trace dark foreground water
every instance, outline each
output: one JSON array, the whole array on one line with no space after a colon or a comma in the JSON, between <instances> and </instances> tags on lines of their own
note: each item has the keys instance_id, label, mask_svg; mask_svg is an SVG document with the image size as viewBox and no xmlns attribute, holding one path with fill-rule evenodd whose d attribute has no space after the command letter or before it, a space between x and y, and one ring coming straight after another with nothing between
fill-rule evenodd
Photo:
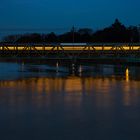
<instances>
[{"instance_id":1,"label":"dark foreground water","mask_svg":"<svg viewBox=\"0 0 140 140\"><path fill-rule=\"evenodd\" d=\"M66 67L59 66L59 64L52 66L45 64L38 65L32 64L23 64L3 62L4 63L0 63L0 139L3 140L139 140L140 138L140 67L135 67L116 65L117 66L105 65L94 65L90 66L84 65L78 67L76 73L72 72Z\"/></svg>"}]
</instances>

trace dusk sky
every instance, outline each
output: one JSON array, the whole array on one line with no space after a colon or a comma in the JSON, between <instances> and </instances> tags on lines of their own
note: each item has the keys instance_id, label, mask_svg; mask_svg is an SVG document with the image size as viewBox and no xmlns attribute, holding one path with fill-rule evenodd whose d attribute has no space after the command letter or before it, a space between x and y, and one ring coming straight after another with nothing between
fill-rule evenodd
<instances>
[{"instance_id":1,"label":"dusk sky","mask_svg":"<svg viewBox=\"0 0 140 140\"><path fill-rule=\"evenodd\" d=\"M29 28L27 29L36 28L54 29L58 28L63 29L68 29L72 27L73 25L78 28L82 27L86 27L93 28L93 30L96 30L103 27L108 26L113 23L116 18L117 18L123 23L126 25L139 25L140 23L140 16L139 12L140 0L1 0L0 9L0 29L15 28Z\"/></svg>"}]
</instances>

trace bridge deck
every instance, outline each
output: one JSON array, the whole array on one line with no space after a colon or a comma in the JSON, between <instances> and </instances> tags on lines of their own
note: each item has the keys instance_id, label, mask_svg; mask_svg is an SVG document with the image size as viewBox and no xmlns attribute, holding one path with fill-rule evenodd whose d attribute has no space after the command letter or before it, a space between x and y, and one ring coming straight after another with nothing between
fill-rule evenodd
<instances>
[{"instance_id":1,"label":"bridge deck","mask_svg":"<svg viewBox=\"0 0 140 140\"><path fill-rule=\"evenodd\" d=\"M50 59L90 59L105 58L109 59L112 58L121 57L126 60L127 57L128 61L131 57L134 62L136 59L134 61L134 57L135 58L139 59L140 57L140 43L52 43L48 44L44 43L39 44L31 43L25 43L21 44L17 43L0 43L0 57L9 57L13 56L20 57L44 57Z\"/></svg>"}]
</instances>

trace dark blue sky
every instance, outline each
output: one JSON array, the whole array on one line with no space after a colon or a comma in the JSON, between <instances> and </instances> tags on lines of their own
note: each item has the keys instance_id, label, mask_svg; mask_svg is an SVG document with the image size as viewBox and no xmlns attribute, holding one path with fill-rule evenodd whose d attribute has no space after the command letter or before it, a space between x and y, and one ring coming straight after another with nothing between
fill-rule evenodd
<instances>
[{"instance_id":1,"label":"dark blue sky","mask_svg":"<svg viewBox=\"0 0 140 140\"><path fill-rule=\"evenodd\" d=\"M81 27L90 27L94 29L97 29L102 28L111 24L112 24L115 19L116 18L120 19L122 23L126 24L127 25L136 25L140 24L140 16L139 12L140 0L1 0L0 9L0 28L52 28L50 29L57 28L71 28L73 25L78 28Z\"/></svg>"}]
</instances>

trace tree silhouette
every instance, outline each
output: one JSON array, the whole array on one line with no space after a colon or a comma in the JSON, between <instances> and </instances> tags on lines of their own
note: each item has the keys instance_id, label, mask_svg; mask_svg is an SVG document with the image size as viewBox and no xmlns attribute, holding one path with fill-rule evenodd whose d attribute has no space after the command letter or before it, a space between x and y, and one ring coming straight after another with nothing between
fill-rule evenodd
<instances>
[{"instance_id":1,"label":"tree silhouette","mask_svg":"<svg viewBox=\"0 0 140 140\"><path fill-rule=\"evenodd\" d=\"M41 35L37 33L32 33L34 34L27 34L20 37L16 42L21 43L38 43L43 42Z\"/></svg>"},{"instance_id":2,"label":"tree silhouette","mask_svg":"<svg viewBox=\"0 0 140 140\"><path fill-rule=\"evenodd\" d=\"M95 42L129 42L129 37L128 35L129 33L126 27L122 24L121 23L117 18L115 21L111 26L99 31L97 31L93 36L95 37L93 37Z\"/></svg>"},{"instance_id":3,"label":"tree silhouette","mask_svg":"<svg viewBox=\"0 0 140 140\"><path fill-rule=\"evenodd\" d=\"M89 28L82 28L78 30L74 30L76 29L74 28L68 32L58 35L57 35L53 32L46 34L42 35L37 33L20 35L13 35L7 36L3 38L3 42L7 42L11 43L15 42L22 43L42 43L40 42L52 43L71 42L93 42L132 42L139 42L140 40L140 28L133 26L127 27L121 23L117 18L112 25L101 30L99 30L93 33L93 30Z\"/></svg>"},{"instance_id":4,"label":"tree silhouette","mask_svg":"<svg viewBox=\"0 0 140 140\"><path fill-rule=\"evenodd\" d=\"M58 42L58 38L56 34L53 32L50 33L46 35L45 36L45 40L44 41L49 43L54 42Z\"/></svg>"}]
</instances>

